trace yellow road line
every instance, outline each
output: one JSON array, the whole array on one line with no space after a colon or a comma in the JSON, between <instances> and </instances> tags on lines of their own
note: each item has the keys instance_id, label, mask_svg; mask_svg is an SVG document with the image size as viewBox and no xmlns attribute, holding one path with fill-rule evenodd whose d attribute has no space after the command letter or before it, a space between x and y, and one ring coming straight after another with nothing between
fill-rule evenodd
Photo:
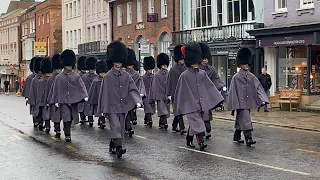
<instances>
[{"instance_id":1,"label":"yellow road line","mask_svg":"<svg viewBox=\"0 0 320 180\"><path fill-rule=\"evenodd\" d=\"M254 162L252 162L235 158L230 157L217 154L215 154L207 152L197 150L184 147L180 147L178 148L182 149L195 152L204 154L221 158L226 159L243 163L254 165L267 168L273 169L281 171L288 172L296 174L304 175L307 176L312 174L308 173L293 170L287 169L282 168L269 165L262 164Z\"/></svg>"},{"instance_id":2,"label":"yellow road line","mask_svg":"<svg viewBox=\"0 0 320 180\"><path fill-rule=\"evenodd\" d=\"M310 150L300 149L295 149L298 151L306 152L316 154L320 154L320 152Z\"/></svg>"},{"instance_id":3,"label":"yellow road line","mask_svg":"<svg viewBox=\"0 0 320 180\"><path fill-rule=\"evenodd\" d=\"M71 151L74 152L78 151L79 150L74 147L70 145L66 145L65 147Z\"/></svg>"}]
</instances>

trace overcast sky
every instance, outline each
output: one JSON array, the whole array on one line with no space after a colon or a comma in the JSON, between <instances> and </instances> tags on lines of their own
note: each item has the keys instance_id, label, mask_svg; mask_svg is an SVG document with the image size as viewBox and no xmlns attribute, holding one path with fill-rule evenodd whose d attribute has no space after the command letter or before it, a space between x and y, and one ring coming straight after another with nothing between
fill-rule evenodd
<instances>
[{"instance_id":1,"label":"overcast sky","mask_svg":"<svg viewBox=\"0 0 320 180\"><path fill-rule=\"evenodd\" d=\"M0 0L1 1L0 10L0 14L3 13L5 13L7 10L9 4L11 0ZM44 0L37 0L35 1L39 1L39 2Z\"/></svg>"}]
</instances>

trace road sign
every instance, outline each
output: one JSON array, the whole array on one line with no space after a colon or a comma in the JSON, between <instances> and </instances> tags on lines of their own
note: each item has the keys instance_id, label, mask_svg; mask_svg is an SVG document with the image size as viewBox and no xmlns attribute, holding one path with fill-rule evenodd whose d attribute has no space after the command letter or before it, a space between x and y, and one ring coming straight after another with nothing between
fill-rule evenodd
<instances>
[{"instance_id":1,"label":"road sign","mask_svg":"<svg viewBox=\"0 0 320 180\"><path fill-rule=\"evenodd\" d=\"M141 49L140 54L141 52L141 57L149 56L150 52L150 45L148 44L146 45L141 45L140 47Z\"/></svg>"},{"instance_id":2,"label":"road sign","mask_svg":"<svg viewBox=\"0 0 320 180\"><path fill-rule=\"evenodd\" d=\"M35 55L38 56L43 56L47 55L47 43L45 42L35 42Z\"/></svg>"}]
</instances>

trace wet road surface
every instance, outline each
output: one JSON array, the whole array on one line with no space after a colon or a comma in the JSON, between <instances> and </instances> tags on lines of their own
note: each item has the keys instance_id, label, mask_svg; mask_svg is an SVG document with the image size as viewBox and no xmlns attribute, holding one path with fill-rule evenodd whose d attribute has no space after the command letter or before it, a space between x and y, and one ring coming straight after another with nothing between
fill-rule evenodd
<instances>
[{"instance_id":1,"label":"wet road surface","mask_svg":"<svg viewBox=\"0 0 320 180\"><path fill-rule=\"evenodd\" d=\"M1 139L0 148L0 179L122 179L267 179L320 179L320 133L258 125L254 125L254 137L257 141L256 145L251 148L241 145L232 142L233 132L233 123L228 121L216 120L212 123L213 129L213 138L207 141L208 147L205 152L201 152L197 149L189 149L185 147L185 137L170 130L164 131L157 128L158 118L154 117L154 127L150 128L143 125L143 111L138 111L138 125L134 126L135 133L133 138L125 137L127 152L121 160L108 153L109 129L103 130L99 129L96 121L93 129L86 125L75 125L72 130L72 143L65 143L63 135L61 140L54 138L54 133L52 128L50 136L33 129L31 118L28 114L28 108L25 104L24 99L13 96L0 95L0 135ZM168 122L171 124L172 118Z\"/></svg>"}]
</instances>

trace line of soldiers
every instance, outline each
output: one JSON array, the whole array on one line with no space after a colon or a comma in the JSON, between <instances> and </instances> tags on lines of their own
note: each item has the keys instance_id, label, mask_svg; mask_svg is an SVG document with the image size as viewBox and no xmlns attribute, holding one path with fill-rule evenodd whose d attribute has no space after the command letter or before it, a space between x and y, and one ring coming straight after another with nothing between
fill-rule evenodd
<instances>
[{"instance_id":1,"label":"line of soldiers","mask_svg":"<svg viewBox=\"0 0 320 180\"><path fill-rule=\"evenodd\" d=\"M60 138L61 134L60 122L63 121L64 134L67 142L71 142L71 125L79 123L84 124L88 122L91 128L94 122L94 117L98 117L98 126L102 129L106 127L106 119L108 119L111 137L109 148L110 153L116 154L119 159L127 152L122 141L126 132L131 138L134 133L133 126L137 121L136 109L143 107L145 112L144 124L152 127L153 123L152 115L156 113L159 118L159 125L161 129L167 130L168 126L167 119L170 115L170 105L172 104L174 117L172 128L173 132L178 132L182 135L186 133L187 146L194 149L193 138L194 135L202 152L207 146L204 141L205 136L208 140L211 136L212 109L222 106L224 99L219 91L226 89L213 67L207 63L211 60L210 47L204 43L192 43L185 45L179 45L174 48L174 59L176 63L168 72L169 58L168 54L160 53L157 57L157 62L152 56L143 58L143 67L146 72L142 77L137 71L138 63L134 52L119 41L114 41L107 46L107 61L99 61L94 57L81 56L76 60L75 53L71 50L67 50L50 58L35 57L31 60L30 69L33 73L25 80L25 87L22 93L30 107L30 113L33 118L34 127L49 134L50 130L50 119L54 124L55 137ZM233 77L230 88L228 102L228 108L236 117L234 140L239 143L245 143L240 137L243 130L247 146L255 144L251 133L253 129L250 117L250 110L268 103L268 99L260 83L254 75L248 71L251 58L251 50L242 47L238 54L238 66L242 69ZM189 126L187 130L184 124L183 116L187 117ZM79 74L73 71L77 63ZM159 71L153 74L156 65Z\"/></svg>"}]
</instances>

